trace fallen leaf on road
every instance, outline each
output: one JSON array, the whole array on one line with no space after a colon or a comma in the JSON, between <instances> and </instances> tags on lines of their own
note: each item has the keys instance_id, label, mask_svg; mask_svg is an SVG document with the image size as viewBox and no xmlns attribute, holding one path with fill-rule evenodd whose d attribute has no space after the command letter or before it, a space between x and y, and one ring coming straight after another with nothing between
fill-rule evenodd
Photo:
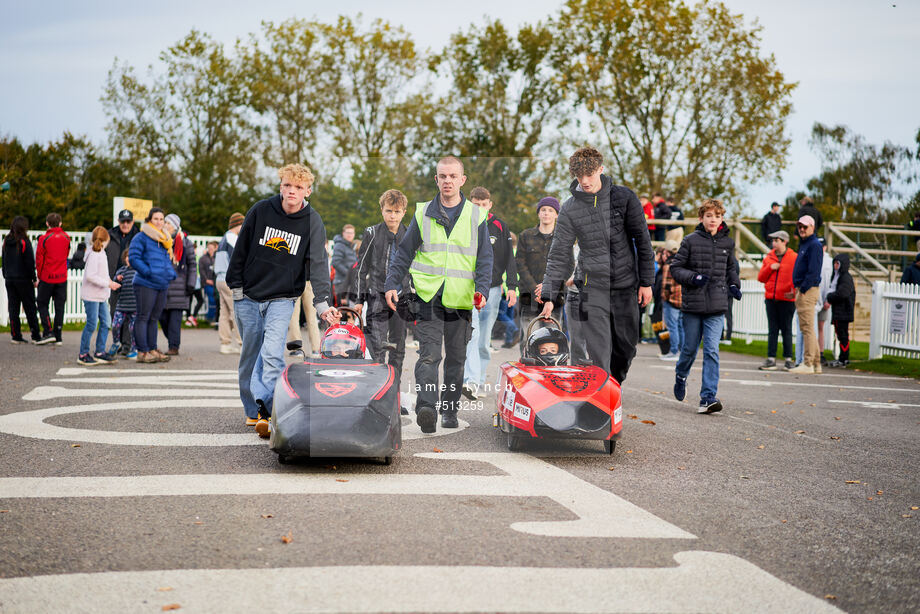
<instances>
[{"instance_id":1,"label":"fallen leaf on road","mask_svg":"<svg viewBox=\"0 0 920 614\"><path fill-rule=\"evenodd\" d=\"M911 506L910 510L915 510L915 511L919 509L920 509L920 507L916 506Z\"/></svg>"},{"instance_id":2,"label":"fallen leaf on road","mask_svg":"<svg viewBox=\"0 0 920 614\"><path fill-rule=\"evenodd\" d=\"M838 436L830 436L829 438L833 440L838 440L841 438Z\"/></svg>"},{"instance_id":3,"label":"fallen leaf on road","mask_svg":"<svg viewBox=\"0 0 920 614\"><path fill-rule=\"evenodd\" d=\"M787 523L787 520L786 519L782 519L781 522L782 523Z\"/></svg>"},{"instance_id":4,"label":"fallen leaf on road","mask_svg":"<svg viewBox=\"0 0 920 614\"><path fill-rule=\"evenodd\" d=\"M879 490L875 493L878 495L881 495L885 492L881 490Z\"/></svg>"},{"instance_id":5,"label":"fallen leaf on road","mask_svg":"<svg viewBox=\"0 0 920 614\"><path fill-rule=\"evenodd\" d=\"M630 414L628 417L629 419L633 419L634 420L639 418L637 417L639 416Z\"/></svg>"},{"instance_id":6,"label":"fallen leaf on road","mask_svg":"<svg viewBox=\"0 0 920 614\"><path fill-rule=\"evenodd\" d=\"M8 513L12 510L4 509L2 510L0 510L0 513Z\"/></svg>"},{"instance_id":7,"label":"fallen leaf on road","mask_svg":"<svg viewBox=\"0 0 920 614\"><path fill-rule=\"evenodd\" d=\"M678 466L678 469L680 470L684 470L687 468L683 466Z\"/></svg>"},{"instance_id":8,"label":"fallen leaf on road","mask_svg":"<svg viewBox=\"0 0 920 614\"><path fill-rule=\"evenodd\" d=\"M204 523L200 521L197 521L192 523L195 525L203 525Z\"/></svg>"},{"instance_id":9,"label":"fallen leaf on road","mask_svg":"<svg viewBox=\"0 0 920 614\"><path fill-rule=\"evenodd\" d=\"M788 401L784 402L785 405L789 405L794 403L795 402L793 399L792 401Z\"/></svg>"},{"instance_id":10,"label":"fallen leaf on road","mask_svg":"<svg viewBox=\"0 0 920 614\"><path fill-rule=\"evenodd\" d=\"M615 466L612 466L608 467L608 470L611 471L615 470Z\"/></svg>"},{"instance_id":11,"label":"fallen leaf on road","mask_svg":"<svg viewBox=\"0 0 920 614\"><path fill-rule=\"evenodd\" d=\"M162 606L161 610L164 611L169 611L181 609L181 605L176 603L174 604L170 604Z\"/></svg>"},{"instance_id":12,"label":"fallen leaf on road","mask_svg":"<svg viewBox=\"0 0 920 614\"><path fill-rule=\"evenodd\" d=\"M739 477L742 479L751 479L748 476L742 475Z\"/></svg>"},{"instance_id":13,"label":"fallen leaf on road","mask_svg":"<svg viewBox=\"0 0 920 614\"><path fill-rule=\"evenodd\" d=\"M751 438L745 438L745 441L750 441L753 439Z\"/></svg>"},{"instance_id":14,"label":"fallen leaf on road","mask_svg":"<svg viewBox=\"0 0 920 614\"><path fill-rule=\"evenodd\" d=\"M273 518L273 515L271 514L263 514L262 513L261 518L266 519Z\"/></svg>"},{"instance_id":15,"label":"fallen leaf on road","mask_svg":"<svg viewBox=\"0 0 920 614\"><path fill-rule=\"evenodd\" d=\"M795 434L803 434L806 432L803 430L797 430L796 429Z\"/></svg>"},{"instance_id":16,"label":"fallen leaf on road","mask_svg":"<svg viewBox=\"0 0 920 614\"><path fill-rule=\"evenodd\" d=\"M633 450L627 450L626 453L628 454L632 454L633 452Z\"/></svg>"},{"instance_id":17,"label":"fallen leaf on road","mask_svg":"<svg viewBox=\"0 0 920 614\"><path fill-rule=\"evenodd\" d=\"M323 468L327 469L336 470L336 466L334 465L325 465Z\"/></svg>"},{"instance_id":18,"label":"fallen leaf on road","mask_svg":"<svg viewBox=\"0 0 920 614\"><path fill-rule=\"evenodd\" d=\"M869 501L872 501L873 499L873 497L869 496L871 497L867 497L868 502Z\"/></svg>"},{"instance_id":19,"label":"fallen leaf on road","mask_svg":"<svg viewBox=\"0 0 920 614\"><path fill-rule=\"evenodd\" d=\"M76 448L81 447L81 444L71 444L72 449L73 448Z\"/></svg>"},{"instance_id":20,"label":"fallen leaf on road","mask_svg":"<svg viewBox=\"0 0 920 614\"><path fill-rule=\"evenodd\" d=\"M162 592L166 592L171 591L174 589L171 587L166 586L168 587L159 587L155 590Z\"/></svg>"},{"instance_id":21,"label":"fallen leaf on road","mask_svg":"<svg viewBox=\"0 0 920 614\"><path fill-rule=\"evenodd\" d=\"M817 406L815 405L817 404L813 403L811 404L810 405L810 406L815 407Z\"/></svg>"},{"instance_id":22,"label":"fallen leaf on road","mask_svg":"<svg viewBox=\"0 0 920 614\"><path fill-rule=\"evenodd\" d=\"M342 479L340 478L335 480L338 482L348 482L348 480L346 479Z\"/></svg>"},{"instance_id":23,"label":"fallen leaf on road","mask_svg":"<svg viewBox=\"0 0 920 614\"><path fill-rule=\"evenodd\" d=\"M654 421L650 420L642 420L641 423L650 425L654 425L656 424Z\"/></svg>"},{"instance_id":24,"label":"fallen leaf on road","mask_svg":"<svg viewBox=\"0 0 920 614\"><path fill-rule=\"evenodd\" d=\"M754 415L754 412L748 411L743 412L747 415Z\"/></svg>"},{"instance_id":25,"label":"fallen leaf on road","mask_svg":"<svg viewBox=\"0 0 920 614\"><path fill-rule=\"evenodd\" d=\"M836 596L831 594L828 594L824 596L825 599L830 600L834 600L837 598Z\"/></svg>"},{"instance_id":26,"label":"fallen leaf on road","mask_svg":"<svg viewBox=\"0 0 920 614\"><path fill-rule=\"evenodd\" d=\"M902 514L902 518L912 518L912 515L910 514Z\"/></svg>"},{"instance_id":27,"label":"fallen leaf on road","mask_svg":"<svg viewBox=\"0 0 920 614\"><path fill-rule=\"evenodd\" d=\"M771 413L776 414L777 412L777 410L771 410Z\"/></svg>"},{"instance_id":28,"label":"fallen leaf on road","mask_svg":"<svg viewBox=\"0 0 920 614\"><path fill-rule=\"evenodd\" d=\"M292 532L291 530L287 535L283 535L281 538L281 542L285 544L289 544L293 541Z\"/></svg>"},{"instance_id":29,"label":"fallen leaf on road","mask_svg":"<svg viewBox=\"0 0 920 614\"><path fill-rule=\"evenodd\" d=\"M444 451L440 449L435 447L434 449L433 447L433 452L437 453L441 453Z\"/></svg>"},{"instance_id":30,"label":"fallen leaf on road","mask_svg":"<svg viewBox=\"0 0 920 614\"><path fill-rule=\"evenodd\" d=\"M764 445L760 445L756 447L759 449L765 449L765 446Z\"/></svg>"},{"instance_id":31,"label":"fallen leaf on road","mask_svg":"<svg viewBox=\"0 0 920 614\"><path fill-rule=\"evenodd\" d=\"M834 417L835 420L841 420L841 417Z\"/></svg>"},{"instance_id":32,"label":"fallen leaf on road","mask_svg":"<svg viewBox=\"0 0 920 614\"><path fill-rule=\"evenodd\" d=\"M847 484L859 484L861 483L860 480L848 480L844 482Z\"/></svg>"}]
</instances>

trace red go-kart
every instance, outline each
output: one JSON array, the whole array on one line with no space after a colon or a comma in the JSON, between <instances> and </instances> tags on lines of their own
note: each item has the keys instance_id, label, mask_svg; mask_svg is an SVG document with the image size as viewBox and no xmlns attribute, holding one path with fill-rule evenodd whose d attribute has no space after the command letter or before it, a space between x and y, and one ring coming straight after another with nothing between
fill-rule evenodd
<instances>
[{"instance_id":1,"label":"red go-kart","mask_svg":"<svg viewBox=\"0 0 920 614\"><path fill-rule=\"evenodd\" d=\"M365 359L365 339L360 327L360 316L351 308L341 307L343 322L326 329L321 348L322 358L292 364L285 368L276 385L273 407L270 449L278 454L279 462L285 463L296 457L351 457L374 458L389 465L393 454L401 447L401 428L399 395L397 375L391 366ZM292 342L287 345L290 350L301 349L302 342Z\"/></svg>"},{"instance_id":2,"label":"red go-kart","mask_svg":"<svg viewBox=\"0 0 920 614\"><path fill-rule=\"evenodd\" d=\"M506 434L508 448L512 451L520 450L523 442L532 439L549 439L558 438L603 440L606 453L612 454L622 429L622 412L620 386L605 370L593 365L568 365L568 339L554 318L538 318L529 325L522 346L521 361L503 363L501 367L500 390L497 399L496 425ZM537 323L543 323L544 327L533 330Z\"/></svg>"}]
</instances>

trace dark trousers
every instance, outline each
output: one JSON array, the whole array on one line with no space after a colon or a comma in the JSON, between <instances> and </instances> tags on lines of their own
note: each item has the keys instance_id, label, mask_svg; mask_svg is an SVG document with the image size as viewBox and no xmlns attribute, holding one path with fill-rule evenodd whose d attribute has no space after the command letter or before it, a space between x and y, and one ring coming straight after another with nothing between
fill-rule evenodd
<instances>
[{"instance_id":1,"label":"dark trousers","mask_svg":"<svg viewBox=\"0 0 920 614\"><path fill-rule=\"evenodd\" d=\"M849 360L849 350L850 346L849 329L849 322L836 320L833 320L835 331L839 344L840 351L838 357L838 361L845 362Z\"/></svg>"},{"instance_id":2,"label":"dark trousers","mask_svg":"<svg viewBox=\"0 0 920 614\"><path fill-rule=\"evenodd\" d=\"M390 309L386 302L383 294L376 293L369 296L366 305L366 320L369 335L367 339L369 352L375 361L393 366L398 378L400 376L405 355L406 329L406 322L397 312ZM388 352L384 347L389 343L395 348Z\"/></svg>"},{"instance_id":3,"label":"dark trousers","mask_svg":"<svg viewBox=\"0 0 920 614\"><path fill-rule=\"evenodd\" d=\"M157 348L157 324L166 303L167 291L148 288L144 286L134 285L137 307L135 326L135 340L138 353L145 353Z\"/></svg>"},{"instance_id":4,"label":"dark trousers","mask_svg":"<svg viewBox=\"0 0 920 614\"><path fill-rule=\"evenodd\" d=\"M636 346L639 340L640 324L637 288L602 290L585 288L582 292L583 309L581 315L584 319L582 327L590 360L596 365L607 371L620 383L625 380L632 360L636 354Z\"/></svg>"},{"instance_id":5,"label":"dark trousers","mask_svg":"<svg viewBox=\"0 0 920 614\"><path fill-rule=\"evenodd\" d=\"M786 301L771 299L765 299L765 304L768 321L768 358L775 358L777 354L778 338L779 332L782 332L783 342L783 356L787 359L792 359L793 355L792 322L795 311L795 303L791 301Z\"/></svg>"},{"instance_id":6,"label":"dark trousers","mask_svg":"<svg viewBox=\"0 0 920 614\"><path fill-rule=\"evenodd\" d=\"M190 306L189 315L197 319L199 313L204 303L204 296L201 288L196 288L191 295L190 300Z\"/></svg>"},{"instance_id":7,"label":"dark trousers","mask_svg":"<svg viewBox=\"0 0 920 614\"><path fill-rule=\"evenodd\" d=\"M181 325L183 309L164 309L161 314L159 321L161 327L167 339L169 349L179 350L181 340Z\"/></svg>"},{"instance_id":8,"label":"dark trousers","mask_svg":"<svg viewBox=\"0 0 920 614\"><path fill-rule=\"evenodd\" d=\"M34 285L29 281L16 281L6 280L5 284L8 298L8 307L12 339L22 339L20 316L20 309L24 310L33 340L37 341L41 339L41 331L38 320L36 307Z\"/></svg>"},{"instance_id":9,"label":"dark trousers","mask_svg":"<svg viewBox=\"0 0 920 614\"><path fill-rule=\"evenodd\" d=\"M51 283L40 281L37 294L38 295L37 304L38 311L45 335L53 335L57 341L61 341L67 290L67 282ZM53 324L50 316L49 307L52 300L54 305L54 317Z\"/></svg>"},{"instance_id":10,"label":"dark trousers","mask_svg":"<svg viewBox=\"0 0 920 614\"><path fill-rule=\"evenodd\" d=\"M471 310L461 310L446 308L440 303L440 298L436 297L430 302L418 301L418 315L415 335L419 343L419 357L415 367L415 377L417 394L416 411L421 407L429 407L446 411L457 411L460 398L467 345L472 333ZM442 360L441 349L443 343L444 349L444 374L443 385L439 386L439 367Z\"/></svg>"}]
</instances>

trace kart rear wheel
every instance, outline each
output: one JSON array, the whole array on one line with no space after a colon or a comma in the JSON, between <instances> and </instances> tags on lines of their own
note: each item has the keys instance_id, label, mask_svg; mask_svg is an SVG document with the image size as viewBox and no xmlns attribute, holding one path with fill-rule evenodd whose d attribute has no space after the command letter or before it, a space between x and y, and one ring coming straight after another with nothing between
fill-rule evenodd
<instances>
[{"instance_id":1,"label":"kart rear wheel","mask_svg":"<svg viewBox=\"0 0 920 614\"><path fill-rule=\"evenodd\" d=\"M509 430L506 435L506 442L508 450L512 452L516 452L521 450L523 446L523 439L515 433L515 428L509 425Z\"/></svg>"},{"instance_id":2,"label":"kart rear wheel","mask_svg":"<svg viewBox=\"0 0 920 614\"><path fill-rule=\"evenodd\" d=\"M290 464L292 461L292 457L283 454L279 454L278 457L278 462L281 464Z\"/></svg>"},{"instance_id":3,"label":"kart rear wheel","mask_svg":"<svg viewBox=\"0 0 920 614\"><path fill-rule=\"evenodd\" d=\"M388 466L392 464L392 456L383 456L385 457L381 457L377 460L383 465Z\"/></svg>"},{"instance_id":4,"label":"kart rear wheel","mask_svg":"<svg viewBox=\"0 0 920 614\"><path fill-rule=\"evenodd\" d=\"M616 445L616 440L610 440L606 440L602 443L604 443L604 448L605 452L609 455L613 455Z\"/></svg>"}]
</instances>

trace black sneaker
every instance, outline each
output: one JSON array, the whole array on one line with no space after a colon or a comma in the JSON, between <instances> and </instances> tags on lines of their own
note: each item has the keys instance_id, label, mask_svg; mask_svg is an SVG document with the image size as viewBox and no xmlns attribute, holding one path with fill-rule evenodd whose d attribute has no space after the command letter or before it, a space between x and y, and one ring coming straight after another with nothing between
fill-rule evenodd
<instances>
[{"instance_id":1,"label":"black sneaker","mask_svg":"<svg viewBox=\"0 0 920 614\"><path fill-rule=\"evenodd\" d=\"M675 398L679 401L683 401L685 397L686 393L686 378L682 378L680 375L675 375L675 382L674 386L673 391Z\"/></svg>"},{"instance_id":2,"label":"black sneaker","mask_svg":"<svg viewBox=\"0 0 920 614\"><path fill-rule=\"evenodd\" d=\"M717 399L710 399L706 400L702 400L698 409L698 413L703 414L709 414L721 411L723 408L721 402Z\"/></svg>"},{"instance_id":3,"label":"black sneaker","mask_svg":"<svg viewBox=\"0 0 920 614\"><path fill-rule=\"evenodd\" d=\"M406 407L402 407L401 405L400 410L400 415L409 415L410 412L409 411Z\"/></svg>"},{"instance_id":4,"label":"black sneaker","mask_svg":"<svg viewBox=\"0 0 920 614\"><path fill-rule=\"evenodd\" d=\"M784 370L788 371L792 369L796 366L793 360L789 358L786 358L784 364Z\"/></svg>"},{"instance_id":5,"label":"black sneaker","mask_svg":"<svg viewBox=\"0 0 920 614\"><path fill-rule=\"evenodd\" d=\"M457 416L457 411L444 411L441 416L441 428L447 428L454 429L459 427L459 424Z\"/></svg>"},{"instance_id":6,"label":"black sneaker","mask_svg":"<svg viewBox=\"0 0 920 614\"><path fill-rule=\"evenodd\" d=\"M45 333L39 340L35 342L37 346L38 345L44 345L54 343L56 339L53 334L49 333Z\"/></svg>"},{"instance_id":7,"label":"black sneaker","mask_svg":"<svg viewBox=\"0 0 920 614\"><path fill-rule=\"evenodd\" d=\"M88 353L79 356L77 362L82 365L93 366L101 364L96 360Z\"/></svg>"},{"instance_id":8,"label":"black sneaker","mask_svg":"<svg viewBox=\"0 0 920 614\"><path fill-rule=\"evenodd\" d=\"M506 349L514 347L515 344L510 342L506 342L502 344L501 347Z\"/></svg>"},{"instance_id":9,"label":"black sneaker","mask_svg":"<svg viewBox=\"0 0 920 614\"><path fill-rule=\"evenodd\" d=\"M477 400L478 396L472 384L468 383L464 383L461 390L462 394L467 398L471 400Z\"/></svg>"},{"instance_id":10,"label":"black sneaker","mask_svg":"<svg viewBox=\"0 0 920 614\"><path fill-rule=\"evenodd\" d=\"M778 370L778 366L777 366L775 358L767 358L762 365L758 366L759 370L769 371L773 371Z\"/></svg>"},{"instance_id":11,"label":"black sneaker","mask_svg":"<svg viewBox=\"0 0 920 614\"><path fill-rule=\"evenodd\" d=\"M14 337L12 338L11 339L11 344L26 344L27 342L24 338L20 337Z\"/></svg>"},{"instance_id":12,"label":"black sneaker","mask_svg":"<svg viewBox=\"0 0 920 614\"><path fill-rule=\"evenodd\" d=\"M416 409L416 422L423 433L432 433L436 432L437 418L437 412L434 408L423 406Z\"/></svg>"},{"instance_id":13,"label":"black sneaker","mask_svg":"<svg viewBox=\"0 0 920 614\"><path fill-rule=\"evenodd\" d=\"M267 420L271 417L271 414L267 408L264 401L260 399L256 399L255 403L256 402L258 409L257 417L261 419L263 418Z\"/></svg>"},{"instance_id":14,"label":"black sneaker","mask_svg":"<svg viewBox=\"0 0 920 614\"><path fill-rule=\"evenodd\" d=\"M115 357L111 354L103 352L96 352L93 356L95 360L101 363L109 364L115 361Z\"/></svg>"}]
</instances>

